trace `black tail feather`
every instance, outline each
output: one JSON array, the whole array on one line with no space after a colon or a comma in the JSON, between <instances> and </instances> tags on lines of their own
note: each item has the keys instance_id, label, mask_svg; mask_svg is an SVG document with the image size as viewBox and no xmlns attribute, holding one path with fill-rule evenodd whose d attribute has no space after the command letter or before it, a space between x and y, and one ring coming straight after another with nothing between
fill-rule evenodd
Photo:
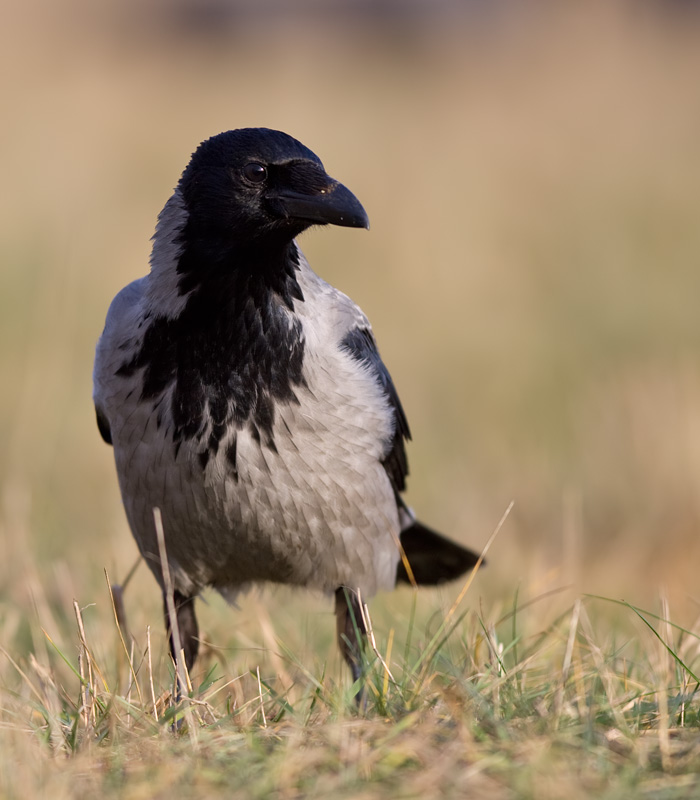
<instances>
[{"instance_id":1,"label":"black tail feather","mask_svg":"<svg viewBox=\"0 0 700 800\"><path fill-rule=\"evenodd\" d=\"M456 579L474 567L479 557L476 553L456 543L418 522L414 522L400 533L400 541L417 585L436 585ZM412 583L402 559L397 566L397 582Z\"/></svg>"}]
</instances>

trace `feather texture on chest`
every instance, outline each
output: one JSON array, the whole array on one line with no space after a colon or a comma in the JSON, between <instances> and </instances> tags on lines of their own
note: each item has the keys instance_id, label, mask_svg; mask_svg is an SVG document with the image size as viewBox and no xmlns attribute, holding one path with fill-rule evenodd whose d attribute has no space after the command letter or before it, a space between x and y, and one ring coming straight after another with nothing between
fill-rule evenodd
<instances>
[{"instance_id":1,"label":"feather texture on chest","mask_svg":"<svg viewBox=\"0 0 700 800\"><path fill-rule=\"evenodd\" d=\"M137 376L141 383L140 400L158 402L169 389L169 403L159 411L158 422L165 425L177 450L184 441L197 447L202 467L218 451L228 431L247 427L256 439L262 438L268 447L275 448L272 432L276 403L296 401L295 389L303 383L304 338L301 324L293 315L294 305L304 303L296 276L298 268L296 248L292 245L287 252L281 268L265 269L233 252L214 267L199 271L199 284L190 261L197 256L188 249L179 257L184 290L189 296L181 312L173 317L145 312L147 326L136 353L117 369L117 377L131 379ZM235 468L235 453L230 451L230 461Z\"/></svg>"}]
</instances>

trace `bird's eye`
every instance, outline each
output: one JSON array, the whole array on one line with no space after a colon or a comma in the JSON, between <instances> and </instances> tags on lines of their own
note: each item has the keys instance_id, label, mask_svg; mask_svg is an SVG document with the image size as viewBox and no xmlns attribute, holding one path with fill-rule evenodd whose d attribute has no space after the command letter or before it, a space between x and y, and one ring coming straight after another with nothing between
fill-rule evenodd
<instances>
[{"instance_id":1,"label":"bird's eye","mask_svg":"<svg viewBox=\"0 0 700 800\"><path fill-rule=\"evenodd\" d=\"M267 178L267 169L261 164L257 162L250 162L243 169L243 173L246 179L252 183L261 183Z\"/></svg>"}]
</instances>

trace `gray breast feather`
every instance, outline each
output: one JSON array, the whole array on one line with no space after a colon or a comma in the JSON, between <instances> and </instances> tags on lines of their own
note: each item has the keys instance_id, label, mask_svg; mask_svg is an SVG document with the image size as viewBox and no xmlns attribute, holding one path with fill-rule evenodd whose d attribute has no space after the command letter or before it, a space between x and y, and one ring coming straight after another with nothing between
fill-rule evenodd
<instances>
[{"instance_id":1,"label":"gray breast feather","mask_svg":"<svg viewBox=\"0 0 700 800\"><path fill-rule=\"evenodd\" d=\"M176 588L188 596L209 584L230 596L256 581L284 582L333 592L341 585L358 586L366 597L394 586L398 559L399 516L393 487L381 462L396 431L396 413L370 370L340 345L348 330L367 319L350 300L317 277L302 258L300 283L306 300L296 306L305 336L304 385L296 390L297 401L276 405L273 434L276 450L267 448L246 429L228 431L217 454L202 468L193 444L185 442L175 455L168 434L169 391L159 402L140 400L138 373L124 378L115 373L136 349L148 323L143 305L147 279L133 283L114 299L98 349L95 373L95 401L110 423L122 496L131 528L156 578L160 579L152 514L153 506L161 507ZM225 446L236 435L237 480L233 480Z\"/></svg>"}]
</instances>

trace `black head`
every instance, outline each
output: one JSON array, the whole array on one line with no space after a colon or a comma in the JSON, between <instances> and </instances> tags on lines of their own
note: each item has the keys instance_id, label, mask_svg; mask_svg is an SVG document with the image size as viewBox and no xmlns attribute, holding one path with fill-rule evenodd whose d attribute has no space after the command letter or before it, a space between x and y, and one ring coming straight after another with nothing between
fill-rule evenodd
<instances>
[{"instance_id":1,"label":"black head","mask_svg":"<svg viewBox=\"0 0 700 800\"><path fill-rule=\"evenodd\" d=\"M189 230L203 237L212 236L242 243L265 241L288 242L312 224L331 224L354 227L369 227L368 218L360 203L350 191L327 174L320 159L301 143L283 132L262 128L249 128L224 132L204 141L196 150L182 176L179 185L189 216Z\"/></svg>"}]
</instances>

